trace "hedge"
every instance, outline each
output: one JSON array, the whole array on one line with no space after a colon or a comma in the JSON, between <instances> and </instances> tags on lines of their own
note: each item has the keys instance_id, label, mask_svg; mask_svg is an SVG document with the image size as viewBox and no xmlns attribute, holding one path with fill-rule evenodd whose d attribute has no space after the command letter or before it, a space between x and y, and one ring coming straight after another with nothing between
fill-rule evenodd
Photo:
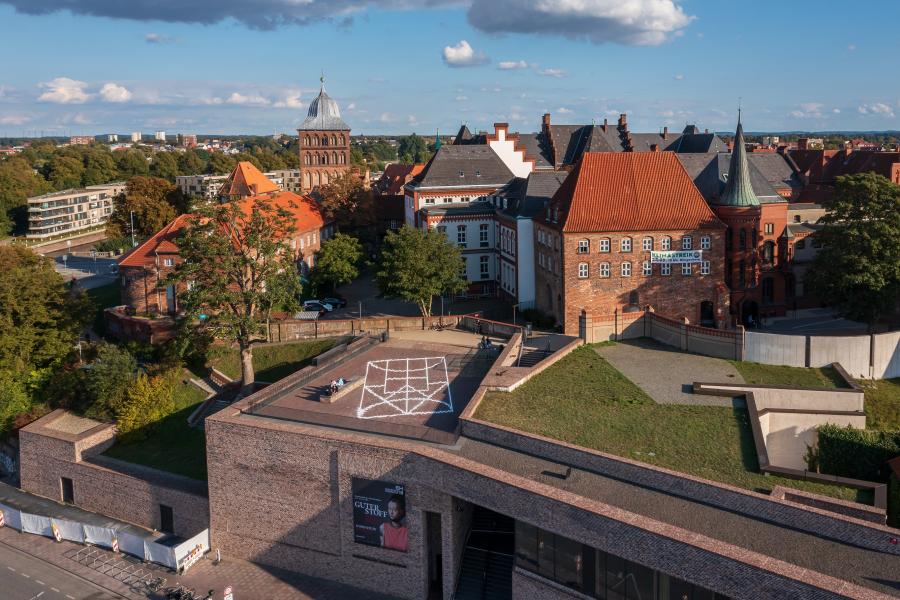
<instances>
[{"instance_id":1,"label":"hedge","mask_svg":"<svg viewBox=\"0 0 900 600\"><path fill-rule=\"evenodd\" d=\"M820 472L829 474L871 481L887 482L890 470L886 462L900 454L900 431L865 430L826 424L818 428L818 461Z\"/></svg>"}]
</instances>

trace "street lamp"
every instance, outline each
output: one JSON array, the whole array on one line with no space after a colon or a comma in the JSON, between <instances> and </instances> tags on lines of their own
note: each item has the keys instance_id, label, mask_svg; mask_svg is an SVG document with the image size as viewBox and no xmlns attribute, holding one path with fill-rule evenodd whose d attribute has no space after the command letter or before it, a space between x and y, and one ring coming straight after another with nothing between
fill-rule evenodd
<instances>
[{"instance_id":1,"label":"street lamp","mask_svg":"<svg viewBox=\"0 0 900 600\"><path fill-rule=\"evenodd\" d=\"M131 235L132 247L135 247L137 245L135 240L134 229L134 210L130 211L130 223Z\"/></svg>"}]
</instances>

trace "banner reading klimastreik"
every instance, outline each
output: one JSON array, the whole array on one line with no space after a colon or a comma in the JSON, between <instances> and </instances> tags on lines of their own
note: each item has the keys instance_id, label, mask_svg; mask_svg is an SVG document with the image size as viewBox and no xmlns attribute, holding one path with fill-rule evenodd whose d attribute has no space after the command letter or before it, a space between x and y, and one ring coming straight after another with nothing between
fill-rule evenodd
<instances>
[{"instance_id":1,"label":"banner reading klimastreik","mask_svg":"<svg viewBox=\"0 0 900 600\"><path fill-rule=\"evenodd\" d=\"M406 552L408 548L408 530L406 516L405 488L401 485L388 482L352 478L354 541L361 543Z\"/></svg>"},{"instance_id":2,"label":"banner reading klimastreik","mask_svg":"<svg viewBox=\"0 0 900 600\"><path fill-rule=\"evenodd\" d=\"M651 263L656 264L698 263L702 262L702 251L698 250L689 250L685 251L651 251Z\"/></svg>"}]
</instances>

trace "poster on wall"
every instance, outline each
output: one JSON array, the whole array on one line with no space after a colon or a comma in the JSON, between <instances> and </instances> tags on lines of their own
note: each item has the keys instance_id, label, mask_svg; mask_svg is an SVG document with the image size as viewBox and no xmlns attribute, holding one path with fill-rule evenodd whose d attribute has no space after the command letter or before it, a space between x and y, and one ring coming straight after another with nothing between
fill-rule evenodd
<instances>
[{"instance_id":1,"label":"poster on wall","mask_svg":"<svg viewBox=\"0 0 900 600\"><path fill-rule=\"evenodd\" d=\"M406 515L405 486L388 482L353 478L352 483L354 542L406 552L408 548L408 529Z\"/></svg>"},{"instance_id":2,"label":"poster on wall","mask_svg":"<svg viewBox=\"0 0 900 600\"><path fill-rule=\"evenodd\" d=\"M654 264L700 263L702 260L702 251L698 250L690 250L686 251L651 251L651 263Z\"/></svg>"}]
</instances>

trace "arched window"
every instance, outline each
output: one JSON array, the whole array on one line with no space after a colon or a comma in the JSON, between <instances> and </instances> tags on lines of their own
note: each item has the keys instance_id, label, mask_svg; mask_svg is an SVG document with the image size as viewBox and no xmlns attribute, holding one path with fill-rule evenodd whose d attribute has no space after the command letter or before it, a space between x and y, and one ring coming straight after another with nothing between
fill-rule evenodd
<instances>
[{"instance_id":1,"label":"arched window","mask_svg":"<svg viewBox=\"0 0 900 600\"><path fill-rule=\"evenodd\" d=\"M328 185L329 181L329 177L327 172L323 172L321 175L321 185Z\"/></svg>"},{"instance_id":2,"label":"arched window","mask_svg":"<svg viewBox=\"0 0 900 600\"><path fill-rule=\"evenodd\" d=\"M621 265L621 276L626 277L631 277L632 266L631 262L623 262Z\"/></svg>"},{"instance_id":3,"label":"arched window","mask_svg":"<svg viewBox=\"0 0 900 600\"><path fill-rule=\"evenodd\" d=\"M577 253L581 254L585 254L589 253L590 244L588 239L582 239L578 241Z\"/></svg>"},{"instance_id":4,"label":"arched window","mask_svg":"<svg viewBox=\"0 0 900 600\"><path fill-rule=\"evenodd\" d=\"M578 263L578 278L583 279L587 278L589 271L588 267L588 263L584 262Z\"/></svg>"},{"instance_id":5,"label":"arched window","mask_svg":"<svg viewBox=\"0 0 900 600\"><path fill-rule=\"evenodd\" d=\"M341 161L340 159L341 164L346 164L346 154L344 153L343 152L340 156Z\"/></svg>"},{"instance_id":6,"label":"arched window","mask_svg":"<svg viewBox=\"0 0 900 600\"><path fill-rule=\"evenodd\" d=\"M311 164L310 159L310 155L308 154L307 153L304 157L304 163L305 165L309 165Z\"/></svg>"},{"instance_id":7,"label":"arched window","mask_svg":"<svg viewBox=\"0 0 900 600\"><path fill-rule=\"evenodd\" d=\"M332 152L332 164L338 164L338 156L336 152Z\"/></svg>"},{"instance_id":8,"label":"arched window","mask_svg":"<svg viewBox=\"0 0 900 600\"><path fill-rule=\"evenodd\" d=\"M323 146L327 146L328 144L328 136L326 135L322 137L322 144Z\"/></svg>"},{"instance_id":9,"label":"arched window","mask_svg":"<svg viewBox=\"0 0 900 600\"><path fill-rule=\"evenodd\" d=\"M340 137L341 146L346 144L346 139L344 135L342 134Z\"/></svg>"},{"instance_id":10,"label":"arched window","mask_svg":"<svg viewBox=\"0 0 900 600\"><path fill-rule=\"evenodd\" d=\"M739 249L744 250L747 246L747 233L745 229L741 229L739 232Z\"/></svg>"},{"instance_id":11,"label":"arched window","mask_svg":"<svg viewBox=\"0 0 900 600\"><path fill-rule=\"evenodd\" d=\"M672 243L671 237L667 236L664 236L661 241L661 249L665 251L670 250L671 250L671 241Z\"/></svg>"},{"instance_id":12,"label":"arched window","mask_svg":"<svg viewBox=\"0 0 900 600\"><path fill-rule=\"evenodd\" d=\"M310 138L307 134L305 137L304 145L306 146L310 146L311 144Z\"/></svg>"},{"instance_id":13,"label":"arched window","mask_svg":"<svg viewBox=\"0 0 900 600\"><path fill-rule=\"evenodd\" d=\"M729 227L726 231L726 235L725 246L727 250L733 250L733 230Z\"/></svg>"},{"instance_id":14,"label":"arched window","mask_svg":"<svg viewBox=\"0 0 900 600\"><path fill-rule=\"evenodd\" d=\"M623 237L620 242L620 248L621 252L632 252L632 238L628 237Z\"/></svg>"},{"instance_id":15,"label":"arched window","mask_svg":"<svg viewBox=\"0 0 900 600\"><path fill-rule=\"evenodd\" d=\"M306 189L310 189L311 187L310 174L308 171L303 173L303 188Z\"/></svg>"},{"instance_id":16,"label":"arched window","mask_svg":"<svg viewBox=\"0 0 900 600\"><path fill-rule=\"evenodd\" d=\"M609 238L603 238L599 240L599 252L606 253L610 252L610 246L611 246Z\"/></svg>"},{"instance_id":17,"label":"arched window","mask_svg":"<svg viewBox=\"0 0 900 600\"><path fill-rule=\"evenodd\" d=\"M599 276L607 279L610 275L610 264L606 262L599 264Z\"/></svg>"},{"instance_id":18,"label":"arched window","mask_svg":"<svg viewBox=\"0 0 900 600\"><path fill-rule=\"evenodd\" d=\"M335 135L332 135L331 138L331 144L334 146L338 145L337 144L337 139Z\"/></svg>"},{"instance_id":19,"label":"arched window","mask_svg":"<svg viewBox=\"0 0 900 600\"><path fill-rule=\"evenodd\" d=\"M312 175L312 186L314 187L319 185L320 183L319 173L315 171Z\"/></svg>"},{"instance_id":20,"label":"arched window","mask_svg":"<svg viewBox=\"0 0 900 600\"><path fill-rule=\"evenodd\" d=\"M654 241L652 237L644 237L642 241L642 251L653 251L653 243Z\"/></svg>"}]
</instances>

